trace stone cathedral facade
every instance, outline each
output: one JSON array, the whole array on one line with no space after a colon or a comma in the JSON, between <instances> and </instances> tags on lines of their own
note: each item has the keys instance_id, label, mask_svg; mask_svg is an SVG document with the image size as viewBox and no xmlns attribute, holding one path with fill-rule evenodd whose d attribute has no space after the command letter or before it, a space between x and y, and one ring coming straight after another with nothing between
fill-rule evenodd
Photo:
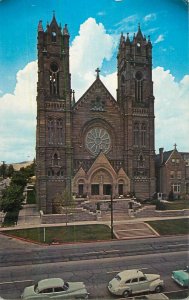
<instances>
[{"instance_id":1,"label":"stone cathedral facade","mask_svg":"<svg viewBox=\"0 0 189 300\"><path fill-rule=\"evenodd\" d=\"M57 23L54 15L51 23L44 29L40 20L38 27L38 73L37 96L37 121L36 144L36 185L39 208L46 213L53 213L53 200L56 194L62 192L67 188L73 195L86 197L92 201L98 199L108 199L111 194L115 197L131 193L140 198L149 198L155 191L155 162L154 129L154 103L152 73L152 46L150 40L143 35L139 25L137 34L131 39L127 33L126 37L122 34L120 40L117 57L117 75L118 80L117 93L117 100L113 97L101 81L98 67L96 79L80 99L75 103L74 94L71 84L71 77L69 65L69 34L67 25L62 29Z\"/></svg>"}]
</instances>

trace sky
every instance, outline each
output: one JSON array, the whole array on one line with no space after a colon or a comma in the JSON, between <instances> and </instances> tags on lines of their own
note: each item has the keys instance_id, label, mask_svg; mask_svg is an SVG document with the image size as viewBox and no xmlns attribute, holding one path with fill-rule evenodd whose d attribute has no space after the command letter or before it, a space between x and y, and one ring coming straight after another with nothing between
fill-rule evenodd
<instances>
[{"instance_id":1,"label":"sky","mask_svg":"<svg viewBox=\"0 0 189 300\"><path fill-rule=\"evenodd\" d=\"M165 151L172 150L176 142L178 151L189 152L189 140L188 136L189 128L189 83L188 6L185 0L73 0L0 0L0 143L0 160L9 163L31 160L35 157L36 111L37 54L37 27L40 19L45 29L47 22L51 22L54 10L57 21L62 27L67 23L70 35L70 69L72 77L72 87L75 91L77 101L95 80L95 68L100 67L100 77L112 95L116 98L117 78L117 61L116 57L121 31L125 35L129 33L131 39L138 29L139 22L143 34L150 35L153 47L153 74L155 105L155 144L156 154L162 146Z\"/></svg>"}]
</instances>

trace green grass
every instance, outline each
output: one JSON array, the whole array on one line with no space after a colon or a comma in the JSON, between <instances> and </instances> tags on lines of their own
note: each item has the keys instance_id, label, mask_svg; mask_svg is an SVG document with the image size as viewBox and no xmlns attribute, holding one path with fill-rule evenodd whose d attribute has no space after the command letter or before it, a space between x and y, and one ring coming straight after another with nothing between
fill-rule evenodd
<instances>
[{"instance_id":1,"label":"green grass","mask_svg":"<svg viewBox=\"0 0 189 300\"><path fill-rule=\"evenodd\" d=\"M165 235L184 234L188 234L189 232L189 219L187 218L185 219L173 219L167 220L151 221L145 222L147 223L153 228L161 235Z\"/></svg>"},{"instance_id":2,"label":"green grass","mask_svg":"<svg viewBox=\"0 0 189 300\"><path fill-rule=\"evenodd\" d=\"M69 226L45 227L45 243L49 244L53 242L73 242L88 241L105 240L109 240L111 237L111 231L108 226L104 225L83 225ZM19 237L37 242L44 243L44 228L30 228L28 229L23 229L6 231L6 234Z\"/></svg>"},{"instance_id":3,"label":"green grass","mask_svg":"<svg viewBox=\"0 0 189 300\"><path fill-rule=\"evenodd\" d=\"M178 210L185 209L189 209L189 201L187 200L175 200L175 201L167 203L165 203L165 206L166 210Z\"/></svg>"}]
</instances>

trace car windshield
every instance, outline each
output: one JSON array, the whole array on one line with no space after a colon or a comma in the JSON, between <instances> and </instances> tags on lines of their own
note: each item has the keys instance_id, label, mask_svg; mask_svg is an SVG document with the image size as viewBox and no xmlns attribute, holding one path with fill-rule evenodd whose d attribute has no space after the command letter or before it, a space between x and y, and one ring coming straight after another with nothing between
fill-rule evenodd
<instances>
[{"instance_id":1,"label":"car windshield","mask_svg":"<svg viewBox=\"0 0 189 300\"><path fill-rule=\"evenodd\" d=\"M65 282L63 286L64 291L68 290L69 286L68 282Z\"/></svg>"},{"instance_id":2,"label":"car windshield","mask_svg":"<svg viewBox=\"0 0 189 300\"><path fill-rule=\"evenodd\" d=\"M116 279L119 281L121 281L121 277L118 275L116 275L115 278Z\"/></svg>"}]
</instances>

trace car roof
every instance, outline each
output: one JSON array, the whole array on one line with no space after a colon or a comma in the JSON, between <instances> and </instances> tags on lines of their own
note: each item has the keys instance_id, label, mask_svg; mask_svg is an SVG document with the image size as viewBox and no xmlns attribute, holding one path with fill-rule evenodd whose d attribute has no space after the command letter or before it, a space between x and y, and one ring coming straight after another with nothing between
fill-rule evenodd
<instances>
[{"instance_id":1,"label":"car roof","mask_svg":"<svg viewBox=\"0 0 189 300\"><path fill-rule=\"evenodd\" d=\"M39 281L38 284L38 289L41 290L45 289L46 288L57 287L61 287L65 284L64 283L63 279L59 278L47 278L49 279L44 279Z\"/></svg>"},{"instance_id":2,"label":"car roof","mask_svg":"<svg viewBox=\"0 0 189 300\"><path fill-rule=\"evenodd\" d=\"M133 269L129 270L125 270L117 274L122 278L120 279L125 278L131 278L131 279L137 276L138 278L138 276L142 276L144 275L142 271L138 269Z\"/></svg>"}]
</instances>

